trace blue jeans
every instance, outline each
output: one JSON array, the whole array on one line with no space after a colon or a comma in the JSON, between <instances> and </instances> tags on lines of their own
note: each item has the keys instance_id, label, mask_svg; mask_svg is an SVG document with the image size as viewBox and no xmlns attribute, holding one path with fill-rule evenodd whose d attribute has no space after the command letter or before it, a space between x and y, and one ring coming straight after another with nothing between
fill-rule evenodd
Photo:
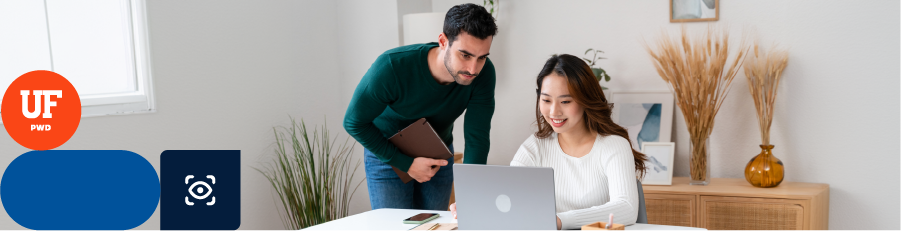
<instances>
[{"instance_id":1,"label":"blue jeans","mask_svg":"<svg viewBox=\"0 0 901 231\"><path fill-rule=\"evenodd\" d=\"M444 211L448 210L448 206L453 183L453 157L448 159L448 165L440 167L439 171L428 181L424 183L420 183L413 179L405 185L393 170L391 166L379 160L373 153L364 148L364 161L370 200L372 209L388 208L407 209L436 210ZM448 146L452 154L454 150L451 144Z\"/></svg>"}]
</instances>

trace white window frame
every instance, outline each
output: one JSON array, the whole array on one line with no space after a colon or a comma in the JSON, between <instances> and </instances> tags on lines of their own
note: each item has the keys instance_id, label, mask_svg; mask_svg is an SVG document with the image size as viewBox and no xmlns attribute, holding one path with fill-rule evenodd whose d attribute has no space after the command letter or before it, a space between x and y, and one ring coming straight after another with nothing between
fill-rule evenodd
<instances>
[{"instance_id":1,"label":"white window frame","mask_svg":"<svg viewBox=\"0 0 901 231\"><path fill-rule=\"evenodd\" d=\"M130 42L132 50L133 64L133 70L135 75L136 91L123 93L96 94L88 95L80 95L82 107L82 117L87 117L111 115L124 115L142 113L151 113L156 112L152 79L151 58L149 44L149 37L146 13L146 0L127 0L129 13L131 21L129 29L131 36Z\"/></svg>"},{"instance_id":2,"label":"white window frame","mask_svg":"<svg viewBox=\"0 0 901 231\"><path fill-rule=\"evenodd\" d=\"M132 62L131 70L134 74L136 87L134 91L113 93L80 95L82 110L82 117L90 117L112 115L123 115L156 112L152 81L151 60L146 12L146 0L122 0L126 3L122 10L128 10L130 23L128 23L130 34L129 44L132 49L129 51ZM53 72L53 58L51 53L50 68ZM44 1L46 10L46 1Z\"/></svg>"}]
</instances>

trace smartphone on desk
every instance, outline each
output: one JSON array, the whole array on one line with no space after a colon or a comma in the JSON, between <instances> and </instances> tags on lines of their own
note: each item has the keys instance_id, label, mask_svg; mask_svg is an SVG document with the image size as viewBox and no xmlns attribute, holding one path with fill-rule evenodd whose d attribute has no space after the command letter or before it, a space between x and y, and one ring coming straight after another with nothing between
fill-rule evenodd
<instances>
[{"instance_id":1,"label":"smartphone on desk","mask_svg":"<svg viewBox=\"0 0 901 231\"><path fill-rule=\"evenodd\" d=\"M435 213L422 213L415 215L404 220L403 222L406 224L422 224L435 219L439 217L439 214Z\"/></svg>"}]
</instances>

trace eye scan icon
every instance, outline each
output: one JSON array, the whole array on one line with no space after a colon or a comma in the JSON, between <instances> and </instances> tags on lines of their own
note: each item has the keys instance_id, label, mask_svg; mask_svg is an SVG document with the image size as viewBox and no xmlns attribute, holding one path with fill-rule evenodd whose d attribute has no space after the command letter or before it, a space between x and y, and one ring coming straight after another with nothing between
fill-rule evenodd
<instances>
[{"instance_id":1,"label":"eye scan icon","mask_svg":"<svg viewBox=\"0 0 901 231\"><path fill-rule=\"evenodd\" d=\"M241 163L240 150L166 150L160 154L160 169L159 173L160 191L159 203L160 225L160 230L237 230L240 226L241 218L240 214L241 196ZM214 222L197 222L199 221L216 221Z\"/></svg>"},{"instance_id":2,"label":"eye scan icon","mask_svg":"<svg viewBox=\"0 0 901 231\"><path fill-rule=\"evenodd\" d=\"M204 204L211 206L215 204L216 200L215 196L210 197L213 190L210 184L204 181L193 181L195 182L188 187L188 191L191 197L192 197L196 200L204 200L208 198L213 198ZM185 202L188 206L192 206L195 204L187 195L185 198ZM185 185L189 184L194 177L193 175L187 175L185 178ZM206 178L208 178L214 186L216 181L215 176L211 175L207 175Z\"/></svg>"}]
</instances>

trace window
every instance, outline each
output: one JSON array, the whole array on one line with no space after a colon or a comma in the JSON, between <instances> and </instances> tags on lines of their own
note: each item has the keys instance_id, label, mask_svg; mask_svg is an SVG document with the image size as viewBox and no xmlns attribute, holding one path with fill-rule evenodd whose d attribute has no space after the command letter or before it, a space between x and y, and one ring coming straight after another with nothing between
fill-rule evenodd
<instances>
[{"instance_id":1,"label":"window","mask_svg":"<svg viewBox=\"0 0 901 231\"><path fill-rule=\"evenodd\" d=\"M0 4L0 88L5 89L19 76L32 70L51 70L67 78L74 86L80 95L82 104L82 116L114 115L149 112L155 111L152 90L146 17L144 0L46 0L42 1L28 0L2 0Z\"/></svg>"}]
</instances>

